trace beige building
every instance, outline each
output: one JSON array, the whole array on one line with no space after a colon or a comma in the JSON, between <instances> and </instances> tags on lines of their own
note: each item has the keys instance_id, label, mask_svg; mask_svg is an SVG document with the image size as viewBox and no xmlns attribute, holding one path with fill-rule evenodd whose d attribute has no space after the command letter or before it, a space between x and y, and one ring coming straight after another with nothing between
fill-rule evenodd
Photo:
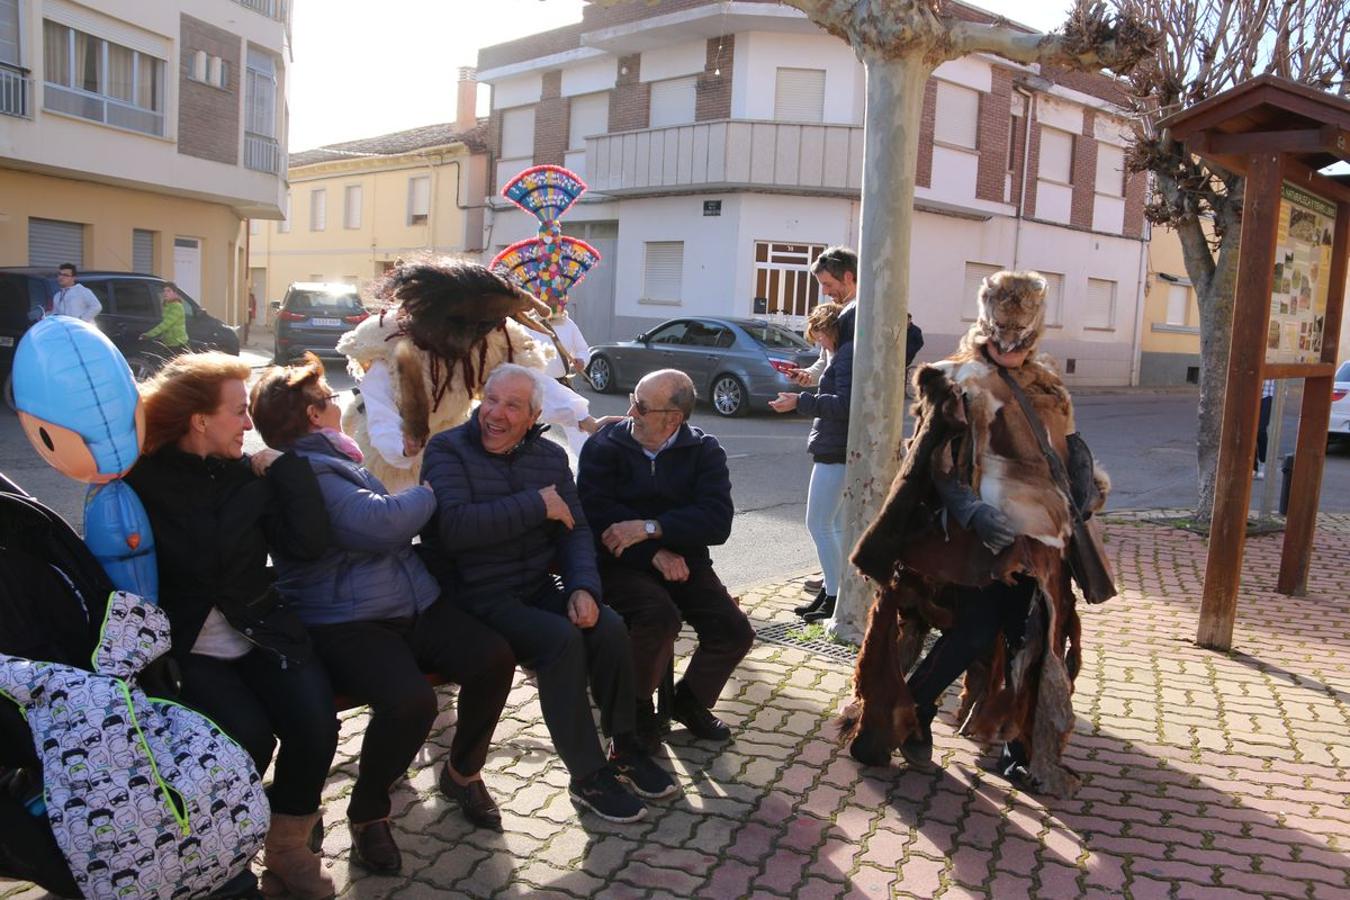
<instances>
[{"instance_id":1,"label":"beige building","mask_svg":"<svg viewBox=\"0 0 1350 900\"><path fill-rule=\"evenodd\" d=\"M1200 350L1200 324L1196 293L1186 272L1180 240L1175 230L1156 225L1152 230L1148 253L1149 267L1143 313L1143 325L1140 348L1139 381L1141 385L1199 384Z\"/></svg>"},{"instance_id":2,"label":"beige building","mask_svg":"<svg viewBox=\"0 0 1350 900\"><path fill-rule=\"evenodd\" d=\"M131 270L167 277L225 322L239 323L246 313L245 219L281 218L286 150L285 71L290 52L289 15L285 0L181 0L147 3L137 0L101 0L94 6L63 0L0 0L0 265L54 266L69 261L83 269Z\"/></svg>"},{"instance_id":3,"label":"beige building","mask_svg":"<svg viewBox=\"0 0 1350 900\"><path fill-rule=\"evenodd\" d=\"M259 313L283 297L292 282L343 282L363 286L393 266L400 257L419 252L478 254L482 247L483 215L488 166L481 128L474 117L476 83L471 68L460 71L459 120L321 147L291 155L285 219L275 222L254 221L250 226L249 249L250 284L259 304Z\"/></svg>"}]
</instances>

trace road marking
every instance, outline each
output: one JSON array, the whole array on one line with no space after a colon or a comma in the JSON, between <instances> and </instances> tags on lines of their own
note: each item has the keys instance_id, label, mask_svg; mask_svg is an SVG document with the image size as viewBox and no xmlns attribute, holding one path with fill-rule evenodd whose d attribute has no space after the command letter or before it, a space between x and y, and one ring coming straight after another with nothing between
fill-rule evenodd
<instances>
[{"instance_id":1,"label":"road marking","mask_svg":"<svg viewBox=\"0 0 1350 900\"><path fill-rule=\"evenodd\" d=\"M746 453L739 453L737 454L728 454L726 458L729 460L747 458L752 454Z\"/></svg>"}]
</instances>

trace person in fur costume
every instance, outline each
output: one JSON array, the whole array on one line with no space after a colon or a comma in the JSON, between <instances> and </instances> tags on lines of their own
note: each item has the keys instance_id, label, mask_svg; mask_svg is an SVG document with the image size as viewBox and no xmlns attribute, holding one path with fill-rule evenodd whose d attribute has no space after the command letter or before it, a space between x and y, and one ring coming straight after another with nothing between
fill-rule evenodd
<instances>
[{"instance_id":1,"label":"person in fur costume","mask_svg":"<svg viewBox=\"0 0 1350 900\"><path fill-rule=\"evenodd\" d=\"M503 362L513 362L543 371L554 351L537 340L516 319L528 311L547 317L548 307L507 278L479 264L446 258L402 262L375 286L375 295L389 305L338 340L337 351L349 357L349 370L360 382L360 401L344 410L342 429L356 440L364 455L366 466L392 493L418 483L423 447L432 435L464 423L490 372ZM555 389L564 395L572 393L554 382Z\"/></svg>"},{"instance_id":2,"label":"person in fur costume","mask_svg":"<svg viewBox=\"0 0 1350 900\"><path fill-rule=\"evenodd\" d=\"M981 740L1005 742L997 770L1020 786L1059 795L1072 794L1078 781L1060 762L1074 722L1071 695L1080 660L1080 625L1065 552L1073 527L1071 501L1085 518L1103 505L1110 485L1076 432L1072 401L1050 357L1036 350L1044 325L1045 280L1038 273L1001 271L985 279L979 291L979 317L951 357L916 372L915 433L883 508L857 544L851 561L879 585L854 677L854 696L841 721L853 757L866 764L885 765L897 747L912 767L930 767L933 749L931 727L943 691L964 672L966 679L959 715L963 732ZM1061 489L1034 429L1041 429L1067 468L1070 497ZM929 653L914 666L929 630L943 632ZM1017 383L1039 421L1027 417L1008 380Z\"/></svg>"}]
</instances>

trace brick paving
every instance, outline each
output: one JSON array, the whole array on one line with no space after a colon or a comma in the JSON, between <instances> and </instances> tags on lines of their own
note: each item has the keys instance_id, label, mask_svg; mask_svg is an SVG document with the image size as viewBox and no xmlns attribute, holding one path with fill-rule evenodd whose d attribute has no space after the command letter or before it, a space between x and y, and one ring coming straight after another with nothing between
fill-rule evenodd
<instances>
[{"instance_id":1,"label":"brick paving","mask_svg":"<svg viewBox=\"0 0 1350 900\"><path fill-rule=\"evenodd\" d=\"M1350 516L1321 518L1309 597L1289 598L1273 592L1281 535L1249 540L1232 653L1199 650L1193 642L1204 566L1203 539L1126 515L1110 519L1106 530L1124 594L1108 604L1084 609L1084 664L1074 702L1080 721L1065 758L1085 782L1073 800L1031 797L981 770L991 756L953 731L954 691L934 728L938 771L859 768L836 741L831 719L848 693L850 667L799 647L757 642L717 709L735 731L734 742L719 753L676 730L663 759L684 785L684 797L651 804L652 815L637 825L612 825L576 812L566 795L567 775L552 752L532 686L519 680L487 768L488 783L506 813L504 835L473 831L435 789L436 766L447 751L452 719L448 694L432 741L394 797L395 829L405 857L404 875L379 878L348 866L349 841L342 816L366 716L357 710L344 715L339 757L327 788L325 857L344 897L912 897L1350 897ZM746 591L741 602L758 626L787 621L804 594L795 579ZM0 883L0 897L38 897L42 892Z\"/></svg>"}]
</instances>

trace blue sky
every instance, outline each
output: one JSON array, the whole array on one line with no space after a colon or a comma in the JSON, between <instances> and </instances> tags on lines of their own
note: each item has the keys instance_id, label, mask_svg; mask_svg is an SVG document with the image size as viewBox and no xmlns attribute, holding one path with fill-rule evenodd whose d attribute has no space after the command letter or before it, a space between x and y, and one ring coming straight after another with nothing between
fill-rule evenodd
<instances>
[{"instance_id":1,"label":"blue sky","mask_svg":"<svg viewBox=\"0 0 1350 900\"><path fill-rule=\"evenodd\" d=\"M295 0L293 16L293 60L289 67L290 151L295 152L334 142L355 139L454 119L457 69L475 63L478 48L580 21L583 0L382 0L373 6L366 0ZM1045 31L1061 23L1070 0L985 0L975 4Z\"/></svg>"}]
</instances>

